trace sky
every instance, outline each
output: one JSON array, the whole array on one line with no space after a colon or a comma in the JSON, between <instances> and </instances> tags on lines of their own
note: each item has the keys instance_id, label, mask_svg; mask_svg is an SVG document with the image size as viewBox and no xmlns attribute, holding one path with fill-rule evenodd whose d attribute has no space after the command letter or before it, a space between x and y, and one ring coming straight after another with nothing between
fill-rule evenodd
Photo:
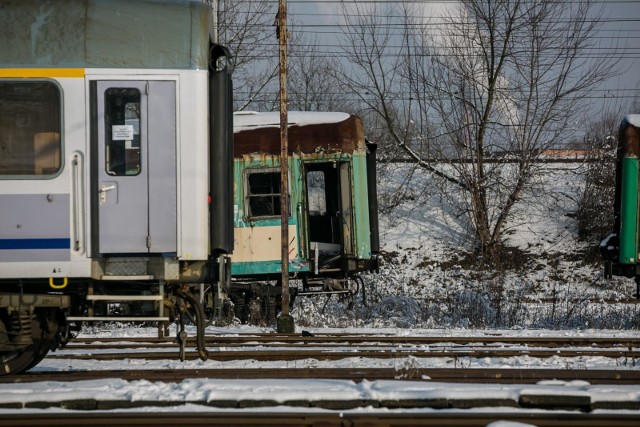
<instances>
[{"instance_id":1,"label":"sky","mask_svg":"<svg viewBox=\"0 0 640 427\"><path fill-rule=\"evenodd\" d=\"M601 10L605 21L601 28L599 35L603 50L616 45L620 53L619 74L608 81L591 94L590 99L597 106L595 111L627 105L635 98L640 98L640 0L594 0L594 11ZM399 1L374 0L347 0L343 2L336 0L288 0L288 12L289 22L303 23L297 26L306 36L317 39L319 44L325 47L327 52L339 52L336 46L339 29L341 3L374 6L384 9L388 3L395 3ZM425 18L438 17L456 4L455 0L425 0L416 2L424 12Z\"/></svg>"}]
</instances>

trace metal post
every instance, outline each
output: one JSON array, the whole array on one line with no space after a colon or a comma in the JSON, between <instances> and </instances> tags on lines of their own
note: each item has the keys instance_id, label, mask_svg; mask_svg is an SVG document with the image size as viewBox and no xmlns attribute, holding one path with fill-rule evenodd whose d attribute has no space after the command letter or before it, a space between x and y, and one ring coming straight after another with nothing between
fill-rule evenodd
<instances>
[{"instance_id":1,"label":"metal post","mask_svg":"<svg viewBox=\"0 0 640 427\"><path fill-rule=\"evenodd\" d=\"M164 317L164 294L165 284L164 280L159 280L159 288L158 293L162 298L155 304L158 304L158 317ZM158 338L163 338L166 336L167 322L159 321L157 327L158 325Z\"/></svg>"},{"instance_id":2,"label":"metal post","mask_svg":"<svg viewBox=\"0 0 640 427\"><path fill-rule=\"evenodd\" d=\"M277 34L279 41L279 62L280 102L280 126L281 154L280 158L281 168L281 195L280 199L281 221L281 249L282 313L278 321L278 332L294 333L294 324L289 312L289 235L288 228L289 206L288 183L288 115L286 83L287 79L287 53L286 0L279 0L279 6L277 20Z\"/></svg>"},{"instance_id":3,"label":"metal post","mask_svg":"<svg viewBox=\"0 0 640 427\"><path fill-rule=\"evenodd\" d=\"M218 35L219 30L218 13L220 9L219 6L220 0L208 0L209 6L210 4L213 26L210 36L211 42L215 44L219 43L219 33Z\"/></svg>"}]
</instances>

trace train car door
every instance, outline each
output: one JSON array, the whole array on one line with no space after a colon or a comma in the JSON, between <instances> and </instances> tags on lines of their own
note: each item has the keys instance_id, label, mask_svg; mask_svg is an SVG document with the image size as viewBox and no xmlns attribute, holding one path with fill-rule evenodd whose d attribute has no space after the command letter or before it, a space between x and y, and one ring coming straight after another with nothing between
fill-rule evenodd
<instances>
[{"instance_id":1,"label":"train car door","mask_svg":"<svg viewBox=\"0 0 640 427\"><path fill-rule=\"evenodd\" d=\"M352 214L353 216L352 201L352 191L350 164L349 162L339 162L337 165L339 175L340 189L340 208L341 226L343 249L343 253L350 256L354 254L353 247L353 231L354 233Z\"/></svg>"},{"instance_id":2,"label":"train car door","mask_svg":"<svg viewBox=\"0 0 640 427\"><path fill-rule=\"evenodd\" d=\"M106 254L141 253L177 253L177 225L176 132L175 81L98 81L92 83L92 141L93 145L92 168L92 194L94 241L94 253Z\"/></svg>"},{"instance_id":3,"label":"train car door","mask_svg":"<svg viewBox=\"0 0 640 427\"><path fill-rule=\"evenodd\" d=\"M315 270L322 270L323 266L328 267L327 261L335 262L340 260L346 255L352 255L352 220L350 171L348 162L324 162L322 163L306 163L305 168L305 181L307 197L308 229L308 238L310 255L317 267Z\"/></svg>"}]
</instances>

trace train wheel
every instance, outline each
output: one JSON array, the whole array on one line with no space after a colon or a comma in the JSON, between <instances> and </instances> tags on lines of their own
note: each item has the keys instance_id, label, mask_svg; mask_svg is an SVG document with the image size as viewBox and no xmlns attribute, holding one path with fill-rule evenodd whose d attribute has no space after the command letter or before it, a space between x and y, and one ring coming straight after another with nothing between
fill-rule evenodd
<instances>
[{"instance_id":1,"label":"train wheel","mask_svg":"<svg viewBox=\"0 0 640 427\"><path fill-rule=\"evenodd\" d=\"M9 375L22 373L34 367L46 356L54 341L54 334L49 333L46 316L38 315L27 316L27 320L23 315L22 320L24 328L24 323L29 323L31 330L31 342L25 346L16 350L0 351L0 375ZM15 334L14 328L5 328L7 336L10 334Z\"/></svg>"}]
</instances>

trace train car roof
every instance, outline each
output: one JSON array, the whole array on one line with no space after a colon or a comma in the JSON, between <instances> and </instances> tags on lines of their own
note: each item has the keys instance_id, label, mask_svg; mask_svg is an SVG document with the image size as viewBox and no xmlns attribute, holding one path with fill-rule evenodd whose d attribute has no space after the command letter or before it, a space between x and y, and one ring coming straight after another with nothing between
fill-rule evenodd
<instances>
[{"instance_id":1,"label":"train car roof","mask_svg":"<svg viewBox=\"0 0 640 427\"><path fill-rule=\"evenodd\" d=\"M640 157L640 114L630 114L625 116L620 126L618 138L618 143L621 148L618 154L620 161L624 155L631 155L635 157Z\"/></svg>"},{"instance_id":2,"label":"train car roof","mask_svg":"<svg viewBox=\"0 0 640 427\"><path fill-rule=\"evenodd\" d=\"M361 119L357 116L339 112L308 112L290 111L288 115L289 128L288 133L289 154L298 153L305 154L338 152L351 153L359 149L364 149L365 140L363 127ZM257 113L253 112L236 112L234 116L234 156L239 157L245 154L257 153L275 155L280 153L280 112Z\"/></svg>"},{"instance_id":3,"label":"train car roof","mask_svg":"<svg viewBox=\"0 0 640 427\"><path fill-rule=\"evenodd\" d=\"M625 116L624 121L636 127L640 127L640 114L629 114Z\"/></svg>"},{"instance_id":4,"label":"train car roof","mask_svg":"<svg viewBox=\"0 0 640 427\"><path fill-rule=\"evenodd\" d=\"M234 112L234 132L238 132L251 129L273 127L280 127L280 112ZM342 122L348 119L351 115L341 112L314 112L290 111L288 114L288 121L290 126L303 126L317 124L329 124Z\"/></svg>"},{"instance_id":5,"label":"train car roof","mask_svg":"<svg viewBox=\"0 0 640 427\"><path fill-rule=\"evenodd\" d=\"M60 0L45 2L41 0L3 0L0 9L0 68L148 68L171 69L207 69L210 22L211 18L208 6L198 0Z\"/></svg>"}]
</instances>

